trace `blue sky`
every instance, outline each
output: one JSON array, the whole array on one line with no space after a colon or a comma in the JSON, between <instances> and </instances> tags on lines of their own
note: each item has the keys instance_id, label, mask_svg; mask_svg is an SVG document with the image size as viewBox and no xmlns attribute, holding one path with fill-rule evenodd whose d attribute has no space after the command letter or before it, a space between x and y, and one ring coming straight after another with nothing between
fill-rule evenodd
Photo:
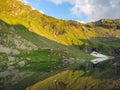
<instances>
[{"instance_id":1,"label":"blue sky","mask_svg":"<svg viewBox=\"0 0 120 90\"><path fill-rule=\"evenodd\" d=\"M66 2L62 4L58 5L46 0L28 0L30 1L26 0L23 0L23 2L29 5L34 8L43 12L45 13L43 14L47 14L46 15L61 19L70 20L76 20L84 22L87 22L88 21L86 17L83 15L80 17L77 16L71 13L70 9L74 6Z\"/></svg>"},{"instance_id":2,"label":"blue sky","mask_svg":"<svg viewBox=\"0 0 120 90\"><path fill-rule=\"evenodd\" d=\"M109 18L113 19L120 18L120 14L119 10L120 6L120 0L22 0L23 2L40 11L44 12L44 14L61 19L70 20L77 20L83 22L95 21L103 18Z\"/></svg>"}]
</instances>

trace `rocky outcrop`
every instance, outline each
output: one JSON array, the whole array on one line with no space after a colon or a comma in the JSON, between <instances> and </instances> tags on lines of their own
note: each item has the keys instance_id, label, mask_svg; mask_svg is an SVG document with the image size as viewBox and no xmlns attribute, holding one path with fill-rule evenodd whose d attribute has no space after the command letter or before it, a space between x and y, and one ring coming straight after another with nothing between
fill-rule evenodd
<instances>
[{"instance_id":1,"label":"rocky outcrop","mask_svg":"<svg viewBox=\"0 0 120 90\"><path fill-rule=\"evenodd\" d=\"M12 35L10 32L10 34L2 33L0 36L0 49L1 51L0 52L4 52L10 54L12 52L14 54L18 53L16 49L15 51L15 48L19 49L28 50L36 50L39 48L31 42L14 33L12 31ZM14 28L13 30L15 31Z\"/></svg>"},{"instance_id":2,"label":"rocky outcrop","mask_svg":"<svg viewBox=\"0 0 120 90\"><path fill-rule=\"evenodd\" d=\"M20 37L16 36L14 38L10 37L10 39L13 39L10 41L13 41L17 49L18 48L26 50L37 50L39 48L37 46L30 42L24 39L19 36Z\"/></svg>"},{"instance_id":3,"label":"rocky outcrop","mask_svg":"<svg viewBox=\"0 0 120 90\"><path fill-rule=\"evenodd\" d=\"M0 46L0 52L3 53L15 55L21 54L20 53L18 50L10 48L5 47L1 45Z\"/></svg>"}]
</instances>

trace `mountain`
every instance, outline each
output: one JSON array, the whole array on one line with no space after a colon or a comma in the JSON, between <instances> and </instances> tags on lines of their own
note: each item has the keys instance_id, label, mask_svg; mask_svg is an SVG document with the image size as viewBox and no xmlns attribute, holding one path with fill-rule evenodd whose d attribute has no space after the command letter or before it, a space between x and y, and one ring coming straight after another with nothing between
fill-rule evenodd
<instances>
[{"instance_id":1,"label":"mountain","mask_svg":"<svg viewBox=\"0 0 120 90\"><path fill-rule=\"evenodd\" d=\"M43 14L36 10L31 10L33 9L29 6L25 5L21 2L18 0L9 0L3 1L5 0L0 0L1 5L0 6L0 19L4 21L9 24L16 25L16 24L20 24L26 27L28 30L37 34L44 37L59 43L62 44L71 46L72 45L77 46L83 49L81 46L88 46L90 41L91 44L91 39L95 38L97 39L96 42L97 43L98 38L116 38L120 38L120 28L119 24L120 20L118 19L116 20L104 19L97 22L82 24L76 21L71 21L57 19ZM105 47L104 46L103 43L102 41L101 46ZM109 48L109 47L107 44L106 46ZM108 54L108 51L104 51L107 52ZM104 50L104 48L101 49ZM108 41L109 43L109 40Z\"/></svg>"},{"instance_id":2,"label":"mountain","mask_svg":"<svg viewBox=\"0 0 120 90\"><path fill-rule=\"evenodd\" d=\"M112 55L119 56L120 54L120 19L113 20L109 19L104 19L94 22L90 22L86 24L83 24L76 21L70 20L63 20L54 18L41 13L37 10L33 10L31 7L24 4L19 0L0 0L0 90L23 90L27 88L25 87L31 86L30 89L33 88L39 89L41 86L45 90L55 90L59 87L62 90L66 85L68 86L67 90L72 89L77 86L79 82L84 85L86 85L87 80L86 78L90 77L90 85L95 84L97 81L98 86L93 88L101 87L102 83L110 84L111 78L107 82L104 78L102 82L100 79L102 75L107 77L106 78L114 76L118 81L117 75L113 75L116 71L112 66L113 63L103 62L105 66L102 71L100 68L91 69L86 71L86 65L91 59L95 58L88 54L93 51L97 51L108 55ZM111 90L118 85L116 89L119 88L118 82L115 82L111 88L106 88ZM81 89L83 88L89 88L93 86L88 87L86 86L81 87L77 87ZM56 79L54 84L52 81L55 81L52 79ZM65 82L63 79L67 80L69 82ZM98 76L97 79L93 76ZM82 74L89 75L84 77L85 76ZM34 84L37 82L41 84ZM46 84L46 86L43 85Z\"/></svg>"},{"instance_id":3,"label":"mountain","mask_svg":"<svg viewBox=\"0 0 120 90\"><path fill-rule=\"evenodd\" d=\"M70 64L69 59L72 63L75 59L85 59L87 60L91 58L91 59L94 57L92 57L88 54L81 51L79 49L72 46L67 46L57 43L46 38L38 35L34 33L29 31L27 28L22 25L19 24L15 25L11 25L1 20L0 23L0 89L3 90L23 90L29 85L31 85L38 81L47 77L51 75L53 75L59 71L63 70L63 69L68 67ZM66 63L62 62L67 59ZM25 79L26 81L26 82L24 81ZM7 78L10 77L9 79ZM76 53L77 51L77 55Z\"/></svg>"}]
</instances>

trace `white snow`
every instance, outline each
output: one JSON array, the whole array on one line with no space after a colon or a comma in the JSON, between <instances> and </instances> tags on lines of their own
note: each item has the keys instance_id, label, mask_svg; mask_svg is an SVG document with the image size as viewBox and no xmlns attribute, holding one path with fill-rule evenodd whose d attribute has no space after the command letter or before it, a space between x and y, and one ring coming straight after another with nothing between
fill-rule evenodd
<instances>
[{"instance_id":1,"label":"white snow","mask_svg":"<svg viewBox=\"0 0 120 90\"><path fill-rule=\"evenodd\" d=\"M17 55L21 53L18 51L18 50L6 47L5 47L1 45L0 46L0 52L8 54L10 54Z\"/></svg>"},{"instance_id":2,"label":"white snow","mask_svg":"<svg viewBox=\"0 0 120 90\"><path fill-rule=\"evenodd\" d=\"M99 57L90 61L94 64L95 64L99 63L103 61L109 60L110 59L109 56L104 55L99 53L95 51L93 51L90 55L97 57Z\"/></svg>"},{"instance_id":3,"label":"white snow","mask_svg":"<svg viewBox=\"0 0 120 90\"><path fill-rule=\"evenodd\" d=\"M108 56L101 54L95 51L93 51L90 55L97 57L102 57L100 58L104 57L108 57Z\"/></svg>"},{"instance_id":4,"label":"white snow","mask_svg":"<svg viewBox=\"0 0 120 90\"><path fill-rule=\"evenodd\" d=\"M99 63L103 61L109 60L109 58L107 57L103 57L99 58L91 60L92 63L95 64Z\"/></svg>"}]
</instances>

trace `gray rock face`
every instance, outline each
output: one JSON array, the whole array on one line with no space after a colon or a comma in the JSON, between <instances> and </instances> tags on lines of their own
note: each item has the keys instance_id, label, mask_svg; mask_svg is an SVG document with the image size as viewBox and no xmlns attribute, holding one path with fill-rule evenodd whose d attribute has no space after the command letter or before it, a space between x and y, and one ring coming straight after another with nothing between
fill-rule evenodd
<instances>
[{"instance_id":1,"label":"gray rock face","mask_svg":"<svg viewBox=\"0 0 120 90\"><path fill-rule=\"evenodd\" d=\"M21 54L20 53L18 50L5 47L1 45L0 46L0 52L3 53L15 55Z\"/></svg>"},{"instance_id":2,"label":"gray rock face","mask_svg":"<svg viewBox=\"0 0 120 90\"><path fill-rule=\"evenodd\" d=\"M9 67L6 69L11 70L15 69L15 66L7 66Z\"/></svg>"},{"instance_id":3,"label":"gray rock face","mask_svg":"<svg viewBox=\"0 0 120 90\"><path fill-rule=\"evenodd\" d=\"M18 63L18 66L21 67L25 66L26 62L25 64L25 61L22 61Z\"/></svg>"},{"instance_id":4,"label":"gray rock face","mask_svg":"<svg viewBox=\"0 0 120 90\"><path fill-rule=\"evenodd\" d=\"M0 46L0 52L3 53L15 55L17 55L21 53L17 50L12 48L17 48L30 51L31 50L38 50L38 47L32 43L24 39L20 36L14 35L7 35L6 37L8 38L4 38L4 39L0 37L0 40L2 40Z\"/></svg>"},{"instance_id":5,"label":"gray rock face","mask_svg":"<svg viewBox=\"0 0 120 90\"><path fill-rule=\"evenodd\" d=\"M16 49L17 48L18 48L26 50L37 50L39 48L37 46L30 42L25 39L24 40L21 36L15 35L13 36L9 35L8 38L8 40L14 44Z\"/></svg>"},{"instance_id":6,"label":"gray rock face","mask_svg":"<svg viewBox=\"0 0 120 90\"><path fill-rule=\"evenodd\" d=\"M10 56L8 58L9 63L10 62L15 62L15 58Z\"/></svg>"},{"instance_id":7,"label":"gray rock face","mask_svg":"<svg viewBox=\"0 0 120 90\"><path fill-rule=\"evenodd\" d=\"M10 47L11 48L17 49L15 48L26 50L38 50L38 47L36 45L29 41L25 39L19 35L18 36L15 32L15 29L12 27L11 26L8 30L11 32L7 34L3 32L4 33L0 33L0 51L7 52L9 54L11 51ZM20 53L16 50L12 51L13 54L17 54Z\"/></svg>"},{"instance_id":8,"label":"gray rock face","mask_svg":"<svg viewBox=\"0 0 120 90\"><path fill-rule=\"evenodd\" d=\"M7 88L4 90L14 90L9 88L11 87L8 86L13 86L17 83L25 78L26 78L32 75L34 73L32 72L21 72L18 70L7 70L3 72L0 72L0 87L2 87ZM2 90L4 89L0 89L1 90ZM3 85L4 85L4 86L3 87Z\"/></svg>"},{"instance_id":9,"label":"gray rock face","mask_svg":"<svg viewBox=\"0 0 120 90\"><path fill-rule=\"evenodd\" d=\"M0 77L5 77L13 74L9 72L11 71L3 71L5 72L0 72Z\"/></svg>"}]
</instances>

